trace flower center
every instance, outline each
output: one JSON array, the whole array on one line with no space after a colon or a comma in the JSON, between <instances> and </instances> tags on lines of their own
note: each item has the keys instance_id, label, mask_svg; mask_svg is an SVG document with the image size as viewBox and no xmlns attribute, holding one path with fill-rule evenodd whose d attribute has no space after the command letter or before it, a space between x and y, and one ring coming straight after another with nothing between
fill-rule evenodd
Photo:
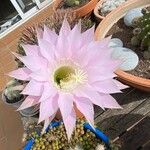
<instances>
[{"instance_id":1,"label":"flower center","mask_svg":"<svg viewBox=\"0 0 150 150\"><path fill-rule=\"evenodd\" d=\"M82 84L87 80L87 76L86 73L82 70L74 66L62 66L58 68L54 73L54 82L57 88L65 92L69 92L71 91L81 84Z\"/></svg>"}]
</instances>

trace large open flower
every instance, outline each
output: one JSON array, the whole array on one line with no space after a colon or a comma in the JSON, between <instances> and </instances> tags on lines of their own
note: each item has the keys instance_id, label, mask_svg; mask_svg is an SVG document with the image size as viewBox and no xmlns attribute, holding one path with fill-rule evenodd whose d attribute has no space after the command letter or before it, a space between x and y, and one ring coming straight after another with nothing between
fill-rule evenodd
<instances>
[{"instance_id":1,"label":"large open flower","mask_svg":"<svg viewBox=\"0 0 150 150\"><path fill-rule=\"evenodd\" d=\"M126 87L122 84L114 79L115 75L114 72L118 67L120 63L118 60L112 60L111 55L112 50L108 46L110 39L111 38L107 38L101 41L94 41L94 26L85 32L81 34L81 26L79 22L71 31L68 21L64 20L62 27L58 36L54 31L50 30L45 26L43 31L38 32L38 45L23 45L26 55L27 56L22 56L15 54L16 57L25 64L25 67L11 72L9 75L17 79L30 81L29 82L21 93L28 96L22 104L19 109L20 110L27 108L39 103L40 105L40 111L39 122L45 121L44 130L55 116L58 110L60 110L67 133L69 139L71 135L75 126L76 118L76 113L74 109L74 105L84 115L88 122L92 125L94 124L94 115L93 104L97 105L104 109L105 108L120 108L120 106L110 94L119 92Z\"/></svg>"}]
</instances>

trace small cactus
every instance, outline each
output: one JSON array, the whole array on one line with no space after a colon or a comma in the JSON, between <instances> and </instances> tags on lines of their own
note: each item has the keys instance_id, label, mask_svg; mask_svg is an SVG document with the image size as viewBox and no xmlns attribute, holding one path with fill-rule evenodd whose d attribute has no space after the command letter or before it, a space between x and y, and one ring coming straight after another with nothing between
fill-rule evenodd
<instances>
[{"instance_id":1,"label":"small cactus","mask_svg":"<svg viewBox=\"0 0 150 150\"><path fill-rule=\"evenodd\" d=\"M120 5L125 2L127 1L125 0L105 0L100 7L99 12L102 16L105 16L113 10L115 9Z\"/></svg>"},{"instance_id":2,"label":"small cactus","mask_svg":"<svg viewBox=\"0 0 150 150\"><path fill-rule=\"evenodd\" d=\"M68 7L73 7L78 6L86 1L84 0L65 0L65 5Z\"/></svg>"},{"instance_id":3,"label":"small cactus","mask_svg":"<svg viewBox=\"0 0 150 150\"><path fill-rule=\"evenodd\" d=\"M4 91L4 94L9 102L12 103L18 101L19 101L22 96L20 93L23 89L25 87L20 82L14 79L8 82Z\"/></svg>"},{"instance_id":4,"label":"small cactus","mask_svg":"<svg viewBox=\"0 0 150 150\"><path fill-rule=\"evenodd\" d=\"M142 11L143 15L142 17L136 18L135 19L133 22L134 25L132 26L134 27L133 34L134 35L131 40L131 44L134 46L140 46L143 51L144 51L143 53L143 57L146 59L150 59L150 12L148 10L144 9Z\"/></svg>"}]
</instances>

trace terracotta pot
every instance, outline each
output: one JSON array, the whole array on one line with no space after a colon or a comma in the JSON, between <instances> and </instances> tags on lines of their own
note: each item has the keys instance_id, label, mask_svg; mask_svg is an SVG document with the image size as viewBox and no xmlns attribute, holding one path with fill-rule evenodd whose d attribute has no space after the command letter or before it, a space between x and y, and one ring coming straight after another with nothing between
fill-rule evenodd
<instances>
[{"instance_id":1,"label":"terracotta pot","mask_svg":"<svg viewBox=\"0 0 150 150\"><path fill-rule=\"evenodd\" d=\"M97 40L103 39L106 35L107 33L116 22L121 18L130 10L134 8L143 7L145 7L150 6L150 1L148 0L129 0L129 1L125 3L113 11L109 14L108 14L106 18L102 20L102 21L97 28L95 34ZM121 70L117 70L116 73L121 81L130 85L136 88L146 91L150 92L150 79L146 79L132 75L128 73Z\"/></svg>"},{"instance_id":2,"label":"terracotta pot","mask_svg":"<svg viewBox=\"0 0 150 150\"><path fill-rule=\"evenodd\" d=\"M77 16L83 17L84 16L92 12L92 11L95 7L98 1L99 0L91 0L91 1L81 7L77 8L78 9L73 9L74 12L76 12ZM61 1L62 3L62 0L55 0L54 5L54 9L57 9Z\"/></svg>"},{"instance_id":3,"label":"terracotta pot","mask_svg":"<svg viewBox=\"0 0 150 150\"><path fill-rule=\"evenodd\" d=\"M95 8L94 9L94 14L97 20L100 21L102 20L107 16L103 16L99 14L99 10L101 7L104 1L105 2L107 0L100 0L97 4ZM122 3L120 6L117 7L121 7ZM132 0L132 1L133 1L134 0ZM123 4L124 6L124 3ZM116 7L116 9L117 9L117 8Z\"/></svg>"},{"instance_id":4,"label":"terracotta pot","mask_svg":"<svg viewBox=\"0 0 150 150\"><path fill-rule=\"evenodd\" d=\"M94 14L97 20L100 21L104 19L105 17L99 14L99 10L102 5L103 2L107 0L100 0L97 4L95 8L94 9Z\"/></svg>"}]
</instances>

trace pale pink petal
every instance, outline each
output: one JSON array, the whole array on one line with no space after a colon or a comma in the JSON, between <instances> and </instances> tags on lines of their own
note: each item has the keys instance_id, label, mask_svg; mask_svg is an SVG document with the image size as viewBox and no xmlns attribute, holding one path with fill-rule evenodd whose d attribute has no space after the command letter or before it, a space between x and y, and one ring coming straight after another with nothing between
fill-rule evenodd
<instances>
[{"instance_id":1,"label":"pale pink petal","mask_svg":"<svg viewBox=\"0 0 150 150\"><path fill-rule=\"evenodd\" d=\"M39 46L35 45L31 45L27 44L26 46L25 44L23 45L22 46L27 56L39 56Z\"/></svg>"},{"instance_id":2,"label":"pale pink petal","mask_svg":"<svg viewBox=\"0 0 150 150\"><path fill-rule=\"evenodd\" d=\"M121 83L121 82L118 81L114 79L113 82L117 85L119 89L123 90L124 89L128 88L130 87L126 85Z\"/></svg>"},{"instance_id":3,"label":"pale pink petal","mask_svg":"<svg viewBox=\"0 0 150 150\"><path fill-rule=\"evenodd\" d=\"M26 81L30 80L30 76L31 72L29 69L24 67L25 68L20 68L16 70L9 73L7 74L10 76L15 78L19 80L28 80Z\"/></svg>"},{"instance_id":4,"label":"pale pink petal","mask_svg":"<svg viewBox=\"0 0 150 150\"><path fill-rule=\"evenodd\" d=\"M60 32L57 43L57 58L59 58L63 57L68 58L72 56L74 52L78 51L77 50L77 47L80 47L82 43L81 38L81 22L76 25L70 32L70 29L67 27L66 22L65 20L64 23L64 24L61 29ZM68 28L64 30L63 29L63 28ZM64 38L65 37L67 38Z\"/></svg>"},{"instance_id":5,"label":"pale pink petal","mask_svg":"<svg viewBox=\"0 0 150 150\"><path fill-rule=\"evenodd\" d=\"M63 23L62 22L62 26L60 30L59 35L60 35L63 34L61 35L67 36L71 30L70 26L65 16Z\"/></svg>"},{"instance_id":6,"label":"pale pink petal","mask_svg":"<svg viewBox=\"0 0 150 150\"><path fill-rule=\"evenodd\" d=\"M90 124L90 125L94 127L94 110L92 102L88 99L83 97L75 97L75 103L78 109L85 117Z\"/></svg>"},{"instance_id":7,"label":"pale pink petal","mask_svg":"<svg viewBox=\"0 0 150 150\"><path fill-rule=\"evenodd\" d=\"M98 66L102 67L105 63L110 62L112 59L110 55L111 55L112 51L112 49L107 49L109 48L105 49L107 48L103 49L104 48L100 49L95 49L95 52L92 53L92 51L90 55L90 53L87 53L86 60L87 58L87 68L90 64L90 66ZM105 50L105 54L104 52ZM103 53L103 57L102 55Z\"/></svg>"},{"instance_id":8,"label":"pale pink petal","mask_svg":"<svg viewBox=\"0 0 150 150\"><path fill-rule=\"evenodd\" d=\"M13 53L18 59L24 63L26 67L33 71L36 71L42 68L46 68L47 66L47 62L44 58L36 56L21 56L16 53Z\"/></svg>"},{"instance_id":9,"label":"pale pink petal","mask_svg":"<svg viewBox=\"0 0 150 150\"><path fill-rule=\"evenodd\" d=\"M87 46L85 50L87 51L80 51L81 54L85 56L90 60L90 59L94 59L92 56L93 56L97 57L95 58L97 59L101 57L106 57L106 56L110 58L111 58L111 55L110 55L113 50L114 49L109 48L108 46L110 41L110 37L106 38L100 41L91 41L87 44L86 44ZM92 55L91 58L90 55ZM83 58L82 56L81 58ZM103 60L105 60L104 58Z\"/></svg>"},{"instance_id":10,"label":"pale pink petal","mask_svg":"<svg viewBox=\"0 0 150 150\"><path fill-rule=\"evenodd\" d=\"M65 54L66 54L66 50L68 49L68 43L64 37L67 37L69 33L71 30L69 25L66 19L66 17L63 22L62 26L60 30L59 35L57 39L57 46L56 44L57 49L56 53L56 57L62 59L60 58L67 57Z\"/></svg>"},{"instance_id":11,"label":"pale pink petal","mask_svg":"<svg viewBox=\"0 0 150 150\"><path fill-rule=\"evenodd\" d=\"M41 96L43 89L43 83L42 82L38 82L34 80L31 80L26 86L22 92L21 93L21 94L35 96Z\"/></svg>"},{"instance_id":12,"label":"pale pink petal","mask_svg":"<svg viewBox=\"0 0 150 150\"><path fill-rule=\"evenodd\" d=\"M99 41L93 41L89 43L84 50L80 51L80 55L78 56L80 59L80 63L84 65L83 66L89 65L92 66L90 65L104 64L102 63L106 62L111 59L111 57L112 49L107 47L103 47L100 43L99 45Z\"/></svg>"},{"instance_id":13,"label":"pale pink petal","mask_svg":"<svg viewBox=\"0 0 150 150\"><path fill-rule=\"evenodd\" d=\"M43 38L43 30L42 29L37 27L36 30L37 35L37 39L39 39Z\"/></svg>"},{"instance_id":14,"label":"pale pink petal","mask_svg":"<svg viewBox=\"0 0 150 150\"><path fill-rule=\"evenodd\" d=\"M94 41L95 28L95 24L94 26L82 33L82 38L84 41L83 40L84 44L88 44L92 41Z\"/></svg>"},{"instance_id":15,"label":"pale pink petal","mask_svg":"<svg viewBox=\"0 0 150 150\"><path fill-rule=\"evenodd\" d=\"M106 79L108 80L98 81L100 82L95 82L92 84L91 85L96 91L109 94L116 93L120 93L121 92L117 85L114 83L113 79Z\"/></svg>"},{"instance_id":16,"label":"pale pink petal","mask_svg":"<svg viewBox=\"0 0 150 150\"><path fill-rule=\"evenodd\" d=\"M100 81L108 79L115 77L116 77L116 74L114 72L118 69L120 65L120 61L116 60L112 61L114 60L111 60L107 62L102 65L97 64L97 66L89 66L85 69L87 69L88 77L90 83L97 81Z\"/></svg>"},{"instance_id":17,"label":"pale pink petal","mask_svg":"<svg viewBox=\"0 0 150 150\"><path fill-rule=\"evenodd\" d=\"M66 42L66 37L65 39L63 34L60 34L58 38L56 47L57 51L56 52L56 56L58 59L67 58L68 56L66 54L66 49L68 52L68 42Z\"/></svg>"},{"instance_id":18,"label":"pale pink petal","mask_svg":"<svg viewBox=\"0 0 150 150\"><path fill-rule=\"evenodd\" d=\"M44 124L44 128L43 126L41 134L43 134L47 131L46 130L48 127L50 123L49 117L48 119L45 119Z\"/></svg>"},{"instance_id":19,"label":"pale pink petal","mask_svg":"<svg viewBox=\"0 0 150 150\"><path fill-rule=\"evenodd\" d=\"M40 81L44 81L42 82L46 81L49 81L50 75L50 74L49 70L45 69L40 69L40 70L33 72L30 74L30 77L35 80Z\"/></svg>"},{"instance_id":20,"label":"pale pink petal","mask_svg":"<svg viewBox=\"0 0 150 150\"><path fill-rule=\"evenodd\" d=\"M17 110L18 111L28 108L35 105L39 103L39 97L31 96L30 96L26 97L26 98L21 105Z\"/></svg>"},{"instance_id":21,"label":"pale pink petal","mask_svg":"<svg viewBox=\"0 0 150 150\"><path fill-rule=\"evenodd\" d=\"M118 109L122 108L118 103L111 95L107 94L103 94L99 93L101 95L101 99L103 102L103 106L106 108L110 108L114 109L114 108Z\"/></svg>"},{"instance_id":22,"label":"pale pink petal","mask_svg":"<svg viewBox=\"0 0 150 150\"><path fill-rule=\"evenodd\" d=\"M42 56L46 58L49 62L53 59L54 59L55 53L55 46L51 43L45 40L41 39L39 39L40 53L41 51Z\"/></svg>"},{"instance_id":23,"label":"pale pink petal","mask_svg":"<svg viewBox=\"0 0 150 150\"><path fill-rule=\"evenodd\" d=\"M75 129L76 121L76 115L74 109L72 109L70 115L69 113L68 117L63 120L67 134L68 140L70 140L72 134L74 129Z\"/></svg>"},{"instance_id":24,"label":"pale pink petal","mask_svg":"<svg viewBox=\"0 0 150 150\"><path fill-rule=\"evenodd\" d=\"M102 81L107 79L111 79L117 76L116 74L110 71L106 68L105 70L102 70L98 68L93 68L95 69L91 68L90 69L89 68L87 72L88 76L88 81L89 83L93 83L97 81Z\"/></svg>"},{"instance_id":25,"label":"pale pink petal","mask_svg":"<svg viewBox=\"0 0 150 150\"><path fill-rule=\"evenodd\" d=\"M94 91L94 89L88 85L89 86L82 87L84 88L77 89L74 91L74 95L78 97L83 97L88 99L94 104L100 106L103 110L104 108L103 103L103 99L102 101L101 97L98 92Z\"/></svg>"},{"instance_id":26,"label":"pale pink petal","mask_svg":"<svg viewBox=\"0 0 150 150\"><path fill-rule=\"evenodd\" d=\"M44 101L40 104L40 111L39 122L38 120L39 123L43 121L51 116L57 112L58 108L58 95L57 95L52 98L50 98Z\"/></svg>"},{"instance_id":27,"label":"pale pink petal","mask_svg":"<svg viewBox=\"0 0 150 150\"><path fill-rule=\"evenodd\" d=\"M81 32L81 22L80 22L76 25L75 26L68 35L67 37L68 43L68 45L71 51L74 52L75 50L75 52L80 50L81 46L85 45L84 44L84 41L81 41L85 39L82 39Z\"/></svg>"},{"instance_id":28,"label":"pale pink petal","mask_svg":"<svg viewBox=\"0 0 150 150\"><path fill-rule=\"evenodd\" d=\"M71 112L73 107L73 96L71 94L67 93L61 93L59 96L58 103L61 113L61 114L64 120L65 119L66 119Z\"/></svg>"},{"instance_id":29,"label":"pale pink petal","mask_svg":"<svg viewBox=\"0 0 150 150\"><path fill-rule=\"evenodd\" d=\"M44 28L43 39L49 42L53 42L51 43L55 44L58 37L58 36L55 32L51 30L46 26L44 24Z\"/></svg>"},{"instance_id":30,"label":"pale pink petal","mask_svg":"<svg viewBox=\"0 0 150 150\"><path fill-rule=\"evenodd\" d=\"M93 65L95 64L87 66L86 69L90 71L93 70L94 72L94 70L98 72L101 72L106 74L108 71L108 73L112 73L118 69L121 63L121 61L117 60L112 60L111 58L105 61L103 61L99 63L97 61L97 64Z\"/></svg>"},{"instance_id":31,"label":"pale pink petal","mask_svg":"<svg viewBox=\"0 0 150 150\"><path fill-rule=\"evenodd\" d=\"M46 119L45 118L44 126L41 133L44 134L47 128L50 124L51 122L54 118L56 114L53 114L53 115Z\"/></svg>"},{"instance_id":32,"label":"pale pink petal","mask_svg":"<svg viewBox=\"0 0 150 150\"><path fill-rule=\"evenodd\" d=\"M101 48L108 47L109 47L109 44L112 36L107 36L109 37L104 38L99 41L99 44Z\"/></svg>"},{"instance_id":33,"label":"pale pink petal","mask_svg":"<svg viewBox=\"0 0 150 150\"><path fill-rule=\"evenodd\" d=\"M49 82L45 82L47 83L44 83L44 87L42 95L40 99L40 102L42 102L48 99L49 98L50 98L54 97L57 93L56 89L53 87L52 86Z\"/></svg>"},{"instance_id":34,"label":"pale pink petal","mask_svg":"<svg viewBox=\"0 0 150 150\"><path fill-rule=\"evenodd\" d=\"M79 20L79 21L74 27L71 32L74 32L74 34L81 34L81 20Z\"/></svg>"}]
</instances>

